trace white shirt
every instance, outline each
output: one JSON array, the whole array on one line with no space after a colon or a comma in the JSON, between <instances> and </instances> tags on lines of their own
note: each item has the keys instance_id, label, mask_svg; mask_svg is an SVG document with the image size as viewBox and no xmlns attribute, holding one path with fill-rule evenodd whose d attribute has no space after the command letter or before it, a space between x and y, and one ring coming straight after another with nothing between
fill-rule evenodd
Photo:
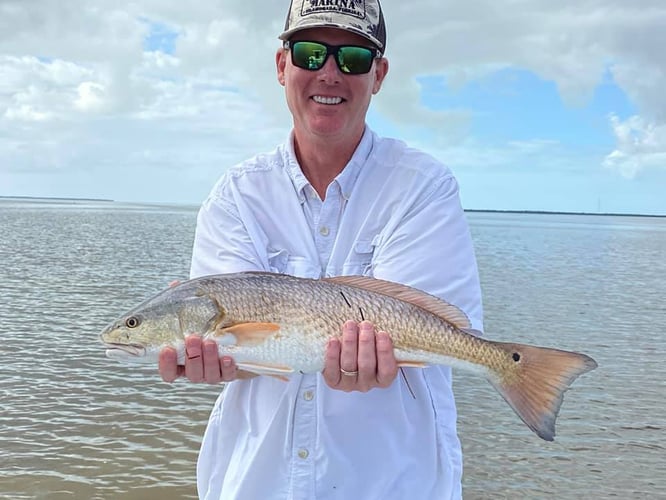
<instances>
[{"instance_id":1,"label":"white shirt","mask_svg":"<svg viewBox=\"0 0 666 500\"><path fill-rule=\"evenodd\" d=\"M380 138L367 128L350 162L329 186L323 203L303 174L294 155L293 137L273 152L257 156L228 170L215 186L199 212L190 276L257 270L264 270L311 278L364 274L409 285L445 299L466 311L474 328L482 330L482 307L477 268L469 230L459 200L457 182L447 168L433 158L392 139ZM197 470L198 492L202 499L284 500L288 499L437 500L461 498L462 456L456 429L456 411L448 366L404 370L414 397L400 373L390 388L348 393L328 388L321 374L293 375L287 383L267 376L229 383L214 406L202 443Z\"/></svg>"}]
</instances>

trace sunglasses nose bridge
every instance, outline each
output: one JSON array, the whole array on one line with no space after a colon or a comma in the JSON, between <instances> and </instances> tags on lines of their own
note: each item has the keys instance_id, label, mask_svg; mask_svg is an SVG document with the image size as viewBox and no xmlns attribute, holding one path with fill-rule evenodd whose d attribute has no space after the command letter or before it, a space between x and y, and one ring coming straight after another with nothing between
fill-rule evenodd
<instances>
[{"instance_id":1,"label":"sunglasses nose bridge","mask_svg":"<svg viewBox=\"0 0 666 500\"><path fill-rule=\"evenodd\" d=\"M338 65L337 59L337 55L329 51L322 67L318 70L318 74L322 77L330 78L332 76L339 80L342 73Z\"/></svg>"}]
</instances>

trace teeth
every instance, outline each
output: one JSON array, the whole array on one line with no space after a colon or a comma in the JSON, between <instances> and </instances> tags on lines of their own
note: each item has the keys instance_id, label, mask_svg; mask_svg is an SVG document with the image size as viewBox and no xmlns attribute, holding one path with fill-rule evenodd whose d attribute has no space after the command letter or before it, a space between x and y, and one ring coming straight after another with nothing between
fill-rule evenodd
<instances>
[{"instance_id":1,"label":"teeth","mask_svg":"<svg viewBox=\"0 0 666 500\"><path fill-rule=\"evenodd\" d=\"M316 102L321 104L332 105L338 104L342 102L342 98L340 97L331 97L317 96L313 96L313 100Z\"/></svg>"}]
</instances>

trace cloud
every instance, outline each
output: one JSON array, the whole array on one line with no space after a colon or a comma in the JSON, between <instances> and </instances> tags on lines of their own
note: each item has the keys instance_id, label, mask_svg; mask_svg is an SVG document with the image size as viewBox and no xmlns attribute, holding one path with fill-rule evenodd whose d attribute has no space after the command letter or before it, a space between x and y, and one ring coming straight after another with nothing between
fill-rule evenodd
<instances>
[{"instance_id":1,"label":"cloud","mask_svg":"<svg viewBox=\"0 0 666 500\"><path fill-rule=\"evenodd\" d=\"M1 0L0 5L0 172L59 171L146 163L174 169L183 164L206 173L191 174L203 185L214 178L201 179L226 164L270 147L284 138L291 124L281 88L275 80L274 55L286 13L288 0L265 2L142 0L47 2L35 0ZM435 110L422 101L418 79L424 75L438 75L455 89L504 68L523 68L556 83L563 100L572 107L585 104L607 71L638 107L637 118L610 121L618 142L603 164L630 176L659 162L666 149L663 139L666 109L666 63L662 49L666 44L666 4L661 0L630 2L623 0L524 0L490 1L415 0L411 2L384 1L389 34L387 55L392 66L384 88L374 101L372 112L409 137L426 136L434 149L470 146L470 110ZM627 128L640 138L637 145L623 133ZM197 183L190 198L200 199L203 188ZM502 147L511 151L517 147L509 144Z\"/></svg>"},{"instance_id":2,"label":"cloud","mask_svg":"<svg viewBox=\"0 0 666 500\"><path fill-rule=\"evenodd\" d=\"M527 69L544 79L555 81L565 102L575 106L584 104L601 80L608 64L612 64L612 71L621 87L645 109L666 111L666 93L658 91L666 85L665 60L661 49L666 43L666 4L658 0L629 3L621 0L569 0L554 2L539 0L497 2L489 0L463 2L433 1L385 3L389 25L389 56L394 60L393 85L409 90L409 83L416 75L440 73L447 76L447 80L461 86L486 74L508 67ZM399 103L401 117L418 117L418 100L412 98ZM648 80L636 79L636 75L649 75ZM386 101L383 106L394 106Z\"/></svg>"},{"instance_id":3,"label":"cloud","mask_svg":"<svg viewBox=\"0 0 666 500\"><path fill-rule=\"evenodd\" d=\"M610 119L614 134L617 140L617 148L605 158L603 163L605 167L619 172L626 178L633 179L643 170L649 168L661 168L666 170L666 124L658 125L653 122L649 122L639 116L633 116L623 121L613 114Z\"/></svg>"}]
</instances>

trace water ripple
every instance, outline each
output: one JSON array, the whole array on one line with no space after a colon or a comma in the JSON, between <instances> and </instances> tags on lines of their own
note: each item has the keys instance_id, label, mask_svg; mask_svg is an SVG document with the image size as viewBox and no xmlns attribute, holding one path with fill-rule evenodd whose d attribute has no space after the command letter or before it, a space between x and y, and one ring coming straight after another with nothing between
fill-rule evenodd
<instances>
[{"instance_id":1,"label":"water ripple","mask_svg":"<svg viewBox=\"0 0 666 500\"><path fill-rule=\"evenodd\" d=\"M4 361L0 366L0 497L16 499L167 499L195 498L195 459L208 414L220 388L161 383L154 367L131 370L105 358L96 334L120 312L187 273L195 219L194 210L166 210L87 205L49 207L19 204L0 206L0 284L0 355ZM487 383L475 377L456 372L455 381L465 465L465 499L504 498L652 498L666 490L665 386L666 314L663 304L666 270L666 224L661 220L483 214L473 214L470 219L476 243L485 301L487 334L493 338L520 341L584 351L596 358L600 368L578 380L564 399L554 444L541 441L531 433Z\"/></svg>"}]
</instances>

